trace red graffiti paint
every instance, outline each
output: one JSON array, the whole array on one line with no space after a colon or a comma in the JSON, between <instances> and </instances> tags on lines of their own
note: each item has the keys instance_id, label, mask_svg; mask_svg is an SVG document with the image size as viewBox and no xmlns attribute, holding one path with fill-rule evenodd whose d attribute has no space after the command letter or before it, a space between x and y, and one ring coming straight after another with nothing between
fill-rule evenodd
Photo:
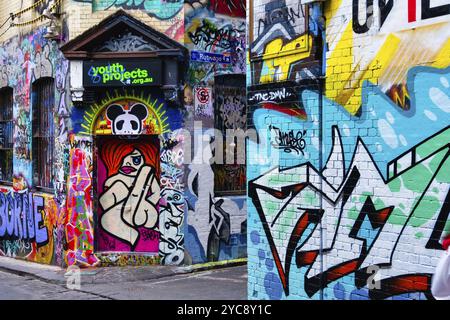
<instances>
[{"instance_id":1,"label":"red graffiti paint","mask_svg":"<svg viewBox=\"0 0 450 320\"><path fill-rule=\"evenodd\" d=\"M244 0L211 0L210 3L210 9L214 11L215 13L222 14L230 16L239 17L245 18L246 14L246 1Z\"/></svg>"},{"instance_id":2,"label":"red graffiti paint","mask_svg":"<svg viewBox=\"0 0 450 320\"><path fill-rule=\"evenodd\" d=\"M384 299L398 295L416 292L421 292L426 293L430 292L431 288L431 275L427 274L417 274L413 275L405 275L384 279L380 281L380 289L373 289L369 291L369 296L373 299Z\"/></svg>"},{"instance_id":3,"label":"red graffiti paint","mask_svg":"<svg viewBox=\"0 0 450 320\"><path fill-rule=\"evenodd\" d=\"M306 115L305 111L299 108L298 106L294 105L282 105L271 103L265 103L261 106L265 109L273 110L292 116L296 117L303 120L306 120Z\"/></svg>"},{"instance_id":4,"label":"red graffiti paint","mask_svg":"<svg viewBox=\"0 0 450 320\"><path fill-rule=\"evenodd\" d=\"M408 0L408 22L415 22L416 20L416 0Z\"/></svg>"}]
</instances>

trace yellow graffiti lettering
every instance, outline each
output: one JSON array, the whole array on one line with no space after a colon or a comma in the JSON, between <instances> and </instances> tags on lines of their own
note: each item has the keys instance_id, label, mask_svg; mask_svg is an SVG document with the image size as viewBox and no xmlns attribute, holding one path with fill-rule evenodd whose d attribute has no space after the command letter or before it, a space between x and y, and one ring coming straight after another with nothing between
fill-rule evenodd
<instances>
[{"instance_id":1,"label":"yellow graffiti lettering","mask_svg":"<svg viewBox=\"0 0 450 320\"><path fill-rule=\"evenodd\" d=\"M276 39L268 43L265 49L263 57L264 65L262 69L264 73L260 78L260 83L266 83L274 81L283 81L288 78L291 65L296 62L304 59L310 56L312 44L312 37L309 35L303 35L283 45L283 39Z\"/></svg>"}]
</instances>

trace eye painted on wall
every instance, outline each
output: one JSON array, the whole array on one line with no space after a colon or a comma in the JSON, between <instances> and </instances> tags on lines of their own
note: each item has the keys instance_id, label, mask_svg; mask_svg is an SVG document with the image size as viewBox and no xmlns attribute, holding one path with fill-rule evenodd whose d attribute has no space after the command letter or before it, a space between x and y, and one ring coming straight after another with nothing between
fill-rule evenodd
<instances>
[{"instance_id":1,"label":"eye painted on wall","mask_svg":"<svg viewBox=\"0 0 450 320\"><path fill-rule=\"evenodd\" d=\"M138 165L140 164L142 160L142 156L133 156L132 159L134 165Z\"/></svg>"}]
</instances>

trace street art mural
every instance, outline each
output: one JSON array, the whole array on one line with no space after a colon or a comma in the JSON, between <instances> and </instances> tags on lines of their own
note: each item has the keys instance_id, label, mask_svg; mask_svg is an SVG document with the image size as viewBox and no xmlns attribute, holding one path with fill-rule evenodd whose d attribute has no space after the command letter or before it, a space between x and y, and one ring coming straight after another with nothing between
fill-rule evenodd
<instances>
[{"instance_id":1,"label":"street art mural","mask_svg":"<svg viewBox=\"0 0 450 320\"><path fill-rule=\"evenodd\" d=\"M245 12L246 8L246 1L242 0L184 0L184 12L187 17L190 17L195 14L199 11L210 11L218 14L235 17L245 18L246 14Z\"/></svg>"},{"instance_id":2,"label":"street art mural","mask_svg":"<svg viewBox=\"0 0 450 320\"><path fill-rule=\"evenodd\" d=\"M72 1L82 4L89 4L92 11L97 12L107 10L115 11L120 9L127 10L137 10L144 11L152 20L159 24L164 34L177 41L182 42L184 34L183 4L182 0L168 1L168 2L161 0L142 0L138 1L134 0L74 0ZM129 34L123 34L118 41L109 42L110 47L114 52L118 44L130 46L138 46L142 49L146 45L142 38L137 38Z\"/></svg>"},{"instance_id":3,"label":"street art mural","mask_svg":"<svg viewBox=\"0 0 450 320\"><path fill-rule=\"evenodd\" d=\"M246 202L244 197L235 199L231 198L215 196L214 189L214 172L210 166L202 163L200 157L205 157L210 160L213 156L214 144L207 143L194 157L189 167L187 182L186 199L188 207L188 232L187 249L194 263L209 261L213 261L224 260L246 256L246 223L247 217Z\"/></svg>"},{"instance_id":4,"label":"street art mural","mask_svg":"<svg viewBox=\"0 0 450 320\"><path fill-rule=\"evenodd\" d=\"M159 233L156 229L158 218L158 203L160 196L158 158L159 160L159 146L158 139L154 137L142 137L138 139L114 138L109 137L105 138L98 138L97 142L99 150L97 166L97 190L99 205L98 219L101 229L98 233L98 251L120 251L127 252L131 251L158 252Z\"/></svg>"},{"instance_id":5,"label":"street art mural","mask_svg":"<svg viewBox=\"0 0 450 320\"><path fill-rule=\"evenodd\" d=\"M90 138L80 138L71 133L69 138L70 148L68 167L69 171L67 187L68 187L66 207L66 213L67 261L67 265L92 266L97 265L99 261L94 254L93 204L92 195L92 178L93 164L91 155L93 144Z\"/></svg>"},{"instance_id":6,"label":"street art mural","mask_svg":"<svg viewBox=\"0 0 450 320\"><path fill-rule=\"evenodd\" d=\"M31 101L31 86L33 82L43 77L52 77L56 79L55 100L57 104L55 108L57 130L54 134L58 136L55 148L60 151L67 138L67 117L70 106L65 84L68 74L68 63L58 51L56 43L47 41L44 37L45 28L38 28L34 33L12 38L5 43L1 50L2 67L1 86L11 86L14 90L14 116L15 120L14 131L14 139L15 149L14 154L15 174L22 174L28 183L31 178L31 119L30 115ZM64 175L60 174L62 169L62 159L56 159L56 177L55 186L60 193L66 181Z\"/></svg>"},{"instance_id":7,"label":"street art mural","mask_svg":"<svg viewBox=\"0 0 450 320\"><path fill-rule=\"evenodd\" d=\"M129 253L105 253L97 252L96 255L100 262L101 266L107 267L116 266L122 267L129 266L145 266L156 265L161 263L160 257L157 255L148 255Z\"/></svg>"},{"instance_id":8,"label":"street art mural","mask_svg":"<svg viewBox=\"0 0 450 320\"><path fill-rule=\"evenodd\" d=\"M75 128L81 135L118 135L123 134L127 135L148 134L161 134L167 132L169 127L168 119L163 102L149 95L145 98L143 94L139 95L115 92L111 93L106 91L106 97L98 103L92 105L83 114L74 114L75 122Z\"/></svg>"},{"instance_id":9,"label":"street art mural","mask_svg":"<svg viewBox=\"0 0 450 320\"><path fill-rule=\"evenodd\" d=\"M143 104L137 103L131 106L129 110L124 109L122 105L118 104L113 104L107 107L106 114L107 119L112 123L111 127L113 135L127 135L138 134L142 133L143 127L143 121L147 118L148 114L147 108Z\"/></svg>"},{"instance_id":10,"label":"street art mural","mask_svg":"<svg viewBox=\"0 0 450 320\"><path fill-rule=\"evenodd\" d=\"M313 40L321 33L322 26L317 15L317 6L311 7L292 0L283 1L275 0L268 1L258 1L253 4L255 13L251 19L252 42L250 46L250 57L252 61L252 84L260 84L278 81L298 81L306 79L313 79L320 75L320 67L312 62L317 59L316 55L320 50Z\"/></svg>"},{"instance_id":11,"label":"street art mural","mask_svg":"<svg viewBox=\"0 0 450 320\"><path fill-rule=\"evenodd\" d=\"M326 76L324 97L320 96L317 85L307 85L297 88L298 102L304 113L303 118L261 106L269 95L250 95L260 107L253 112L253 122L259 133L259 143L249 142L248 162L254 161L248 166L249 222L249 299L433 299L430 289L431 278L442 251L439 241L450 229L450 197L449 151L450 75L448 51L448 24L437 18L424 19L428 12L422 8L422 19L408 19L407 2L379 2L382 27L368 24L366 30L361 18L356 23L349 20L338 26L332 22L348 15L349 8L359 13L356 2L343 0L324 5L327 27L326 35L329 49L324 65ZM423 45L414 54L407 49L429 36L433 31L435 43ZM439 6L439 12L447 6Z\"/></svg>"},{"instance_id":12,"label":"street art mural","mask_svg":"<svg viewBox=\"0 0 450 320\"><path fill-rule=\"evenodd\" d=\"M246 74L246 44L245 1L186 0L184 4L185 22L185 32L184 43L190 51L190 62L184 90L184 102L186 110L185 128L189 130L192 136L201 136L214 128L223 129L223 135L227 128L232 130L245 127L247 117L244 85L237 89L238 83L228 83L235 88L220 87L216 80L220 76L228 75L232 76ZM232 184L239 191L245 188L245 168L241 165L223 165L215 166L214 161L217 148L224 148L223 144L216 144L210 136L203 143L191 148L192 161L186 164L185 193L185 203L186 207L184 247L185 246L185 263L198 263L246 257L246 198L242 192L238 195L226 195L215 191L228 189ZM194 128L194 121L201 121L202 127L201 132ZM217 126L216 118L220 118L220 127Z\"/></svg>"},{"instance_id":13,"label":"street art mural","mask_svg":"<svg viewBox=\"0 0 450 320\"><path fill-rule=\"evenodd\" d=\"M0 254L5 256L21 258L36 262L62 265L63 261L64 231L64 216L60 214L58 206L55 200L51 197L44 195L34 194L26 190L17 191L4 189L0 189Z\"/></svg>"},{"instance_id":14,"label":"street art mural","mask_svg":"<svg viewBox=\"0 0 450 320\"><path fill-rule=\"evenodd\" d=\"M3 199L1 211L4 215L3 223L14 217L14 211L23 218L27 217L21 227L13 230L13 236L7 233L9 229L0 238L2 248L0 254L27 259L33 261L63 266L67 263L66 248L66 231L65 227L67 217L65 209L66 194L65 190L67 181L68 173L64 166L68 162L69 154L63 150L67 149L68 137L68 117L71 107L66 81L68 76L68 63L59 52L57 42L48 41L45 37L45 28L37 28L33 32L14 37L4 42L0 50L1 70L0 87L8 86L13 88L14 141L13 163L14 173L14 179L13 189L8 188L1 191L0 195ZM51 195L38 193L30 191L32 170L31 139L31 90L33 82L44 77L50 77L55 79L54 117L55 121L55 158L53 170L55 193ZM30 229L34 222L38 228L34 232ZM64 31L67 26L63 23Z\"/></svg>"},{"instance_id":15,"label":"street art mural","mask_svg":"<svg viewBox=\"0 0 450 320\"><path fill-rule=\"evenodd\" d=\"M226 157L228 153L235 153L232 147L226 141L227 135L236 130L242 130L242 132L246 129L247 121L247 116L246 93L243 87L232 87L230 83L229 85L216 85L215 89L216 95L216 105L215 128L220 130L225 140L223 147L223 153ZM241 163L237 161L239 157L245 158L244 154L240 155L235 155L236 161L226 163L227 159L223 160L224 164L217 165L213 165L215 190L223 191L222 193L237 191L243 194L246 187L246 182L244 158Z\"/></svg>"},{"instance_id":16,"label":"street art mural","mask_svg":"<svg viewBox=\"0 0 450 320\"><path fill-rule=\"evenodd\" d=\"M55 42L50 42L44 38L45 28L38 28L35 32L21 36L14 37L4 43L0 51L1 63L2 67L1 86L11 86L14 90L14 101L13 112L15 121L14 126L14 174L23 176L28 184L31 180L31 118L30 114L31 106L31 88L33 82L43 77L50 77L58 79L58 85L55 91L55 101L58 105L55 109L58 125L55 134L64 137L63 133L67 123L65 116L65 112L69 107L66 94L66 88L60 86L62 79L66 77L68 63L63 62L64 59L59 51ZM64 183L64 177L58 174L56 184L60 185ZM55 145L57 149L61 145Z\"/></svg>"},{"instance_id":17,"label":"street art mural","mask_svg":"<svg viewBox=\"0 0 450 320\"><path fill-rule=\"evenodd\" d=\"M329 48L329 55L326 66L327 86L325 94L328 98L342 105L353 114L358 111L362 100L361 90L364 82L378 83L381 90L385 93L401 108L406 109L410 108L410 90L406 87L408 69L426 62L437 68L442 68L448 66L450 59L448 52L450 47L448 22L450 14L450 5L440 1L435 4L428 1L417 2L411 1L379 1L380 8L376 10L369 9L373 6L373 1L363 1L366 5L359 8L361 20L352 19L338 25L331 22L341 19L342 15L347 13L348 8L352 8L353 17L358 15L358 1L343 1L341 5L331 8L325 12L326 20L330 22L327 26L327 41ZM352 48L351 54L342 55L348 48ZM412 51L417 47L421 48L420 53ZM415 7L420 3L420 8ZM418 17L419 8L421 13Z\"/></svg>"},{"instance_id":18,"label":"street art mural","mask_svg":"<svg viewBox=\"0 0 450 320\"><path fill-rule=\"evenodd\" d=\"M362 106L361 117L354 117L333 102L326 100L324 106L330 112L324 115L323 133L325 140L323 151L324 165L319 166L317 137L306 137L310 156L299 157L289 153L290 158L297 157L298 166L281 166L289 160L280 156L280 166L249 182L249 195L260 218L267 240L267 250L261 253L272 252L264 260L270 260L272 277L275 270L280 281L265 292L273 298L292 295L303 298L316 298L322 288L328 298L382 299L400 295L404 297L430 297L430 282L441 248L438 242L443 233L449 231L449 164L448 127L437 119L448 119L449 107L449 69L437 70L432 68L418 67L409 72L408 88L414 88L415 95L411 97L412 106L410 111L403 111L386 100L386 96L381 93ZM316 102L319 96L313 92L304 92L303 97L308 115L318 114ZM322 250L326 261L322 268L319 254L320 222L326 224ZM296 121L289 126L301 131L304 127L320 131L318 124ZM279 123L290 121L288 117L273 113L272 121ZM255 119L258 127L263 125L264 112L255 111ZM287 243L276 235L281 233L289 234ZM261 245L256 239L263 235L254 231L252 241ZM421 124L422 132L416 132L414 123ZM297 177L294 181L287 177Z\"/></svg>"},{"instance_id":19,"label":"street art mural","mask_svg":"<svg viewBox=\"0 0 450 320\"><path fill-rule=\"evenodd\" d=\"M254 16L250 17L249 46L250 70L248 78L249 84L249 103L251 110L258 108L264 108L270 110L276 110L302 119L306 116L298 98L298 91L302 89L304 81L317 82L323 72L320 62L323 58L324 53L323 42L325 25L320 5L316 4L308 5L303 5L295 1L258 1L253 3Z\"/></svg>"},{"instance_id":20,"label":"street art mural","mask_svg":"<svg viewBox=\"0 0 450 320\"><path fill-rule=\"evenodd\" d=\"M0 87L8 86L14 89L13 105L14 125L14 186L0 191L0 254L64 266L75 265L85 267L104 265L179 264L184 262L231 259L246 256L246 197L221 197L214 193L214 182L201 190L192 182L190 187L194 193L186 192L187 182L184 160L185 135L182 130L187 110L165 102L160 92L153 88L142 88L127 92L111 89L96 93L93 104L73 106L70 98L69 63L57 48L66 41L67 27L63 22L62 37L59 42L45 39L46 28L38 28L32 33L20 35L4 42L0 51ZM190 79L187 83L189 88L208 87L211 93L206 109L198 111L207 119L213 121L214 93L214 78L221 74L245 74L245 1L225 0L214 0L203 2L205 10L197 11L185 20L182 9L190 1L92 1L76 0L74 5L92 7L94 11L109 10L138 10L147 14L144 20L157 26L168 36L180 42L187 38L193 65L188 72ZM53 167L54 189L49 194L32 189L32 84L42 77L52 77L55 85L54 121L55 155ZM152 48L142 39L125 31L112 38L100 48L103 52L148 50ZM226 102L222 112L231 128L242 122L236 114L245 115L241 100ZM192 181L215 179L212 167L208 166L205 176L199 174L203 169L197 168ZM244 171L230 170L227 174L243 182ZM200 211L202 201L210 197L213 203L204 213ZM105 144L97 142L109 136L113 136ZM124 134L129 138L126 145L122 145ZM144 143L140 142L141 136L152 141ZM111 251L127 251L126 254L109 253ZM199 231L203 228L208 231L206 237ZM195 219L191 226L187 213ZM12 230L10 221L17 221ZM192 196L187 202L186 195ZM42 12L43 6L36 10Z\"/></svg>"},{"instance_id":21,"label":"street art mural","mask_svg":"<svg viewBox=\"0 0 450 320\"><path fill-rule=\"evenodd\" d=\"M185 23L186 27L184 43L191 51L191 61L188 73L188 82L192 85L209 84L213 84L214 80L214 76L226 74L244 74L246 69L245 58L246 41L245 20L234 18L226 19L212 17L208 15L200 15L190 18L186 18Z\"/></svg>"},{"instance_id":22,"label":"street art mural","mask_svg":"<svg viewBox=\"0 0 450 320\"><path fill-rule=\"evenodd\" d=\"M90 154L95 154L97 158L96 169L96 193L99 203L97 214L97 248L99 252L96 256L102 265L144 264L158 263L169 264L180 264L184 261L183 231L184 211L183 178L184 174L183 149L182 115L180 109L168 108L156 94L150 94L114 91L105 93L105 98L78 114L73 115L74 128L86 139L96 136L96 147L91 147ZM142 256L132 255L133 252L150 253L154 254L159 252L159 256ZM106 252L129 252L123 257L111 255Z\"/></svg>"},{"instance_id":23,"label":"street art mural","mask_svg":"<svg viewBox=\"0 0 450 320\"><path fill-rule=\"evenodd\" d=\"M159 228L161 233L159 249L159 253L163 264L171 265L174 264L180 264L184 262L185 252L184 241L185 202L185 197L184 192L185 188L184 179L185 170L184 159L184 145L185 133L183 129L177 129L170 133L166 133L160 137L160 156L161 176L160 180L161 192L161 198L159 204L160 212Z\"/></svg>"}]
</instances>

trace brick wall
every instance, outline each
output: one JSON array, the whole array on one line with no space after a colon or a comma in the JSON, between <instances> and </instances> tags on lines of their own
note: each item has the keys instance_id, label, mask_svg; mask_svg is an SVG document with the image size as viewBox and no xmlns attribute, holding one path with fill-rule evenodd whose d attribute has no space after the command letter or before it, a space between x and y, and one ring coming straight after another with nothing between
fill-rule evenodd
<instances>
[{"instance_id":1,"label":"brick wall","mask_svg":"<svg viewBox=\"0 0 450 320\"><path fill-rule=\"evenodd\" d=\"M95 25L108 16L120 9L125 10L134 17L153 27L155 29L170 36L172 38L181 42L183 41L182 33L176 31L183 28L183 7L179 4L172 5L171 15L168 15L163 12L155 11L155 5L152 7L146 7L135 5L128 6L112 5L113 1L103 1L99 6L98 1L87 2L69 1L66 6L68 14L68 20L67 20L70 39L74 38L86 30ZM146 1L158 3L158 8L160 5L160 1Z\"/></svg>"},{"instance_id":2,"label":"brick wall","mask_svg":"<svg viewBox=\"0 0 450 320\"><path fill-rule=\"evenodd\" d=\"M408 7L406 2L393 2L381 7L370 7L371 1L331 0L321 5L309 6L309 29L307 33L318 47L310 46L319 69L311 68L311 55L304 57L305 51L283 57L265 57L260 61L252 61L249 72L252 76L249 98L252 108L252 123L259 132L260 142L249 142L248 172L249 188L248 214L249 299L431 299L430 287L432 274L442 252L439 240L449 229L449 184L450 180L448 152L449 86L449 33L450 5L442 3L432 4L439 7ZM283 28L289 30L295 20L286 14L265 38L281 39L284 46L292 39L275 32ZM290 64L286 75L284 65L297 60L295 65ZM286 1L287 13L295 5ZM269 43L264 43L263 52L268 52ZM259 8L261 1L255 1L255 8ZM269 159L261 164L254 160ZM301 75L314 75L308 79ZM321 73L326 77L320 82Z\"/></svg>"}]
</instances>

